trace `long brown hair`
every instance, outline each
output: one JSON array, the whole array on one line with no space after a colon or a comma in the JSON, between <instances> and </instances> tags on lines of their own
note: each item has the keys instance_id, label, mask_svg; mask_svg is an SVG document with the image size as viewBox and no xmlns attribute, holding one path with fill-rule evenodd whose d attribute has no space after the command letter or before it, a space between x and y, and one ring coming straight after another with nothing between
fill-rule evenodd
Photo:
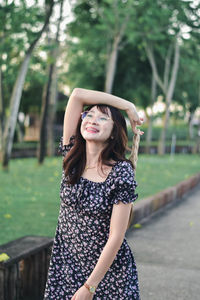
<instances>
[{"instance_id":1,"label":"long brown hair","mask_svg":"<svg viewBox=\"0 0 200 300\"><path fill-rule=\"evenodd\" d=\"M96 105L92 105L86 108L86 110L90 110L92 107L96 106L99 111L108 115L108 108L110 109L111 115L114 122L113 128L110 136L106 142L107 142L106 146L102 151L99 158L99 162L102 162L102 165L112 166L111 160L117 161L121 160L125 160L129 162L133 166L132 162L125 157L125 153L128 148L128 139L126 123L125 119L120 110L114 107L109 105L98 104ZM68 179L68 183L75 184L79 179L83 172L85 168L86 162L86 141L82 136L80 130L82 120L80 116L75 135L74 145L64 159L63 164L65 175Z\"/></svg>"}]
</instances>

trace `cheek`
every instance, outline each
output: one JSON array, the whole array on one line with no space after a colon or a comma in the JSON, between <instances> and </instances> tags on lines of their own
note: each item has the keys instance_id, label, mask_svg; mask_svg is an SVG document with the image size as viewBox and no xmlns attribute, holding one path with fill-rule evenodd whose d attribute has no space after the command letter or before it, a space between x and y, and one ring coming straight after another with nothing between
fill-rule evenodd
<instances>
[{"instance_id":1,"label":"cheek","mask_svg":"<svg viewBox=\"0 0 200 300\"><path fill-rule=\"evenodd\" d=\"M109 138L110 137L112 132L113 126L106 126L105 124L103 131L106 137Z\"/></svg>"}]
</instances>

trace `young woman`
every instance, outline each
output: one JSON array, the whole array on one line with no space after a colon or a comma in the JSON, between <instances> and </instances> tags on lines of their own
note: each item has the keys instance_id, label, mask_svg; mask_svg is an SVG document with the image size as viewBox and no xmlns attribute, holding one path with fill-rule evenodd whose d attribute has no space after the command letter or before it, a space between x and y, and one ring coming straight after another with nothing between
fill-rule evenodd
<instances>
[{"instance_id":1,"label":"young woman","mask_svg":"<svg viewBox=\"0 0 200 300\"><path fill-rule=\"evenodd\" d=\"M134 104L121 98L102 92L76 88L72 93L69 99L64 118L63 136L59 145L63 155L63 170L60 190L61 204L51 257L44 297L45 300L106 300L110 299L117 300L140 299L137 269L132 252L124 236L127 228L132 203L139 196L134 192L137 184L134 178L134 170L131 162L125 158L125 152L127 145L127 131L125 119L119 110L125 110L129 118L134 133L144 134L136 126L142 124L143 119L138 116ZM84 111L86 104L88 108Z\"/></svg>"}]
</instances>

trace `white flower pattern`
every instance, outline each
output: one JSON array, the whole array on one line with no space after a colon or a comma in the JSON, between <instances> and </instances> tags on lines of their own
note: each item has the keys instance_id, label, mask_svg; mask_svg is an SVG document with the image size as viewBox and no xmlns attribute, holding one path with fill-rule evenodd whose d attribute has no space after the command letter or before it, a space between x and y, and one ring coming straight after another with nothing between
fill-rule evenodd
<instances>
[{"instance_id":1,"label":"white flower pattern","mask_svg":"<svg viewBox=\"0 0 200 300\"><path fill-rule=\"evenodd\" d=\"M112 206L120 201L127 203L135 201L139 195L134 193L138 183L134 179L134 170L128 161L117 161L104 182L94 182L82 177L73 185L67 184L64 172L62 169L62 178L60 188L60 208L51 256L44 296L44 300L70 300L74 294L84 283L92 272L107 241L109 233L110 220L112 211ZM97 288L93 300L123 300L140 299L138 277L137 270L133 254L125 238L112 264ZM74 144L75 137L71 136L69 145L63 145L61 136L59 149L64 157Z\"/></svg>"}]
</instances>

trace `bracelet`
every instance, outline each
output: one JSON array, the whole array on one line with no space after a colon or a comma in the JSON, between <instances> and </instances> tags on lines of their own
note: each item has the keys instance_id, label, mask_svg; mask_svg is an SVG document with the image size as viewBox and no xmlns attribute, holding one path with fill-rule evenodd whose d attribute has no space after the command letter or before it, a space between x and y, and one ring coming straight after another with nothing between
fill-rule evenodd
<instances>
[{"instance_id":1,"label":"bracelet","mask_svg":"<svg viewBox=\"0 0 200 300\"><path fill-rule=\"evenodd\" d=\"M96 290L96 288L97 287L93 286L88 285L85 281L84 285L89 291L90 293L94 294Z\"/></svg>"}]
</instances>

